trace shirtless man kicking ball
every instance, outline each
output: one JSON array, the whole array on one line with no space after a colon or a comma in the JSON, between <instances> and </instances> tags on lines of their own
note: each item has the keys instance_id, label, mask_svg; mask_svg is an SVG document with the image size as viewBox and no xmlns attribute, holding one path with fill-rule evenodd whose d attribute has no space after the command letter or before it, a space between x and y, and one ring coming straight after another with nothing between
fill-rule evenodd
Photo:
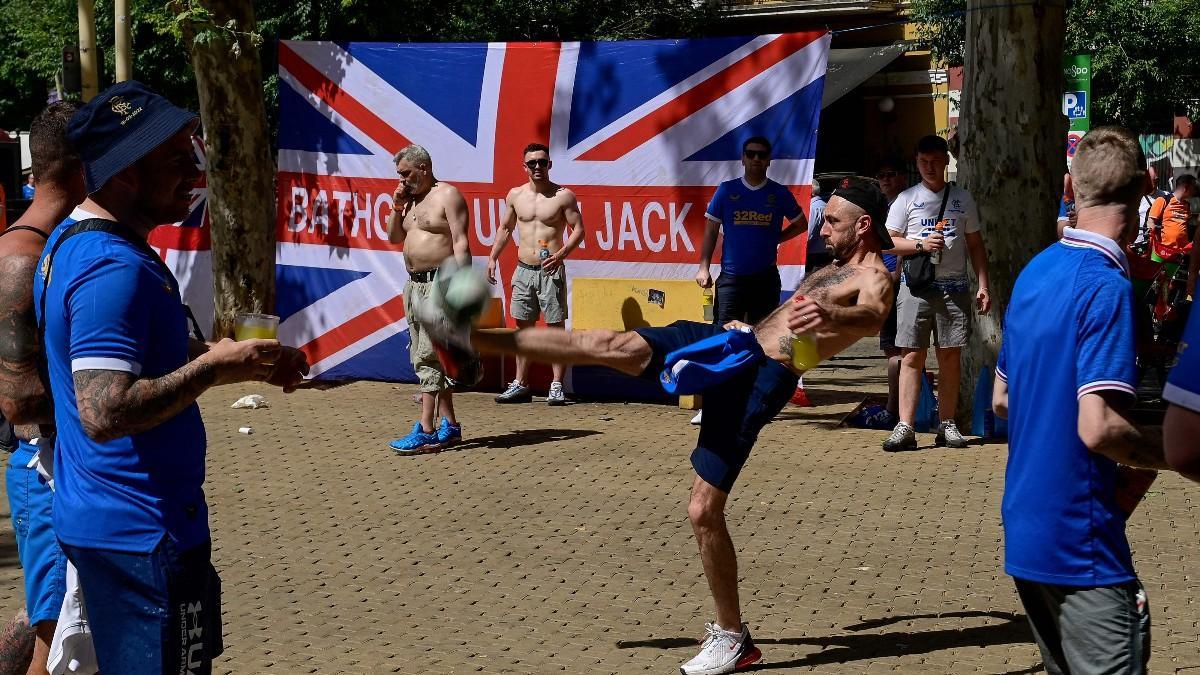
<instances>
[{"instance_id":1,"label":"shirtless man kicking ball","mask_svg":"<svg viewBox=\"0 0 1200 675\"><path fill-rule=\"evenodd\" d=\"M874 185L857 185L837 190L828 202L821 234L836 262L807 277L793 297L752 328L761 353L731 376L703 391L707 409L691 459L695 473L688 510L715 605L715 621L706 624L707 636L698 655L680 667L683 675L715 675L745 668L762 658L740 613L736 552L725 523L724 508L730 491L760 431L783 408L795 390L799 374L792 364L792 335L811 331L816 334L819 357L824 361L863 337L877 334L891 309L893 285L880 253L893 247L885 226L888 201ZM628 332L604 330L571 331L537 328L497 331L439 331L435 338L484 353L514 354L549 363L604 365L628 374L658 380L669 353L744 325L734 321L724 327L680 320L666 327L651 327ZM427 304L417 309L420 322L441 323L443 309Z\"/></svg>"}]
</instances>

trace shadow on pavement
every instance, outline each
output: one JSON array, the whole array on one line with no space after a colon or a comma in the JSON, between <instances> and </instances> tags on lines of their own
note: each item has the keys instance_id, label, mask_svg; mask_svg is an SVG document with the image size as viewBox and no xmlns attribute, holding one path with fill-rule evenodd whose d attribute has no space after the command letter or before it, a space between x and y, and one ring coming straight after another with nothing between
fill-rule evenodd
<instances>
[{"instance_id":1,"label":"shadow on pavement","mask_svg":"<svg viewBox=\"0 0 1200 675\"><path fill-rule=\"evenodd\" d=\"M10 529L0 533L0 567L19 567L20 563L15 533Z\"/></svg>"},{"instance_id":2,"label":"shadow on pavement","mask_svg":"<svg viewBox=\"0 0 1200 675\"><path fill-rule=\"evenodd\" d=\"M1007 612L987 611L965 611L937 614L887 617L849 626L845 630L865 630L900 622L921 619L973 618L986 617L1001 619L1003 623L957 629L944 629L925 631L901 631L879 634L839 635L824 637L777 638L754 638L758 645L806 645L820 647L822 651L799 658L786 661L764 663L746 670L750 671L805 667L852 662L859 660L933 652L963 647L977 647L1006 644L1033 643L1033 637L1023 616ZM670 649L698 646L697 640L685 638L667 638L636 641L617 641L617 648L647 648ZM1039 671L1035 668L1015 672L1008 675L1022 675Z\"/></svg>"},{"instance_id":3,"label":"shadow on pavement","mask_svg":"<svg viewBox=\"0 0 1200 675\"><path fill-rule=\"evenodd\" d=\"M601 434L602 432L594 430L566 429L529 429L510 433L466 439L448 450L457 451L481 448L498 449L510 449L516 447L571 440Z\"/></svg>"}]
</instances>

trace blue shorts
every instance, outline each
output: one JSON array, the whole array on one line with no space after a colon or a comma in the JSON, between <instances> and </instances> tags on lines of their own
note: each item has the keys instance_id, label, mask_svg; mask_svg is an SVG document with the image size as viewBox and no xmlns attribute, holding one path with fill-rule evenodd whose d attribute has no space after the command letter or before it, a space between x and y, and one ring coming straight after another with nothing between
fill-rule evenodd
<instances>
[{"instance_id":1,"label":"blue shorts","mask_svg":"<svg viewBox=\"0 0 1200 675\"><path fill-rule=\"evenodd\" d=\"M799 378L780 363L764 357L748 366L729 379L703 393L703 414L697 446L692 453L691 462L697 474L711 485L727 493L731 490L762 428L780 412L794 394ZM652 357L641 377L658 381L666 355L675 350L724 331L721 326L687 321L677 321L666 327L643 328L635 330L652 348Z\"/></svg>"},{"instance_id":2,"label":"blue shorts","mask_svg":"<svg viewBox=\"0 0 1200 675\"><path fill-rule=\"evenodd\" d=\"M151 553L143 554L84 548L63 544L64 551L76 568L86 604L99 666L102 673L121 673L127 675L154 675L181 673L204 675L211 673L212 661L223 652L221 625L220 580L210 561L211 542L180 552L168 535L162 541Z\"/></svg>"},{"instance_id":3,"label":"blue shorts","mask_svg":"<svg viewBox=\"0 0 1200 675\"><path fill-rule=\"evenodd\" d=\"M54 534L52 513L53 493L49 486L33 468L25 468L36 452L37 448L22 440L17 450L12 453L6 473L7 492L18 549L18 553L24 575L27 612L31 626L43 621L57 621L65 593L66 558Z\"/></svg>"}]
</instances>

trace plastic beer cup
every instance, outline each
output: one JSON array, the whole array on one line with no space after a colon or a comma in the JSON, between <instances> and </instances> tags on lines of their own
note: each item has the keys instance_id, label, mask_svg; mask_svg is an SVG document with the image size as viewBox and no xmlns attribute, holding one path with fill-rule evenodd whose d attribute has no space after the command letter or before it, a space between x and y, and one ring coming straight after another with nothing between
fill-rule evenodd
<instances>
[{"instance_id":1,"label":"plastic beer cup","mask_svg":"<svg viewBox=\"0 0 1200 675\"><path fill-rule=\"evenodd\" d=\"M794 334L791 339L792 355L792 366L799 371L806 371L814 368L820 363L816 338L812 330L799 334Z\"/></svg>"},{"instance_id":2,"label":"plastic beer cup","mask_svg":"<svg viewBox=\"0 0 1200 675\"><path fill-rule=\"evenodd\" d=\"M250 313L240 313L235 316L234 329L234 339L238 341L253 339L277 339L279 317L274 315Z\"/></svg>"}]
</instances>

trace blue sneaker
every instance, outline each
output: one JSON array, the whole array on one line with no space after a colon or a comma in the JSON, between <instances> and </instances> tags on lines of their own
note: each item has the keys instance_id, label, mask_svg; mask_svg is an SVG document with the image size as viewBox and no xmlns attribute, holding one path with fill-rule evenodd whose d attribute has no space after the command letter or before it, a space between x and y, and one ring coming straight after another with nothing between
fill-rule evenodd
<instances>
[{"instance_id":1,"label":"blue sneaker","mask_svg":"<svg viewBox=\"0 0 1200 675\"><path fill-rule=\"evenodd\" d=\"M438 432L423 432L420 421L418 421L409 435L393 441L389 444L392 449L402 455L415 454L421 454L440 451L441 445Z\"/></svg>"},{"instance_id":2,"label":"blue sneaker","mask_svg":"<svg viewBox=\"0 0 1200 675\"><path fill-rule=\"evenodd\" d=\"M436 435L439 443L445 446L461 442L462 438L461 424L451 424L446 417L442 417L440 425L436 432Z\"/></svg>"}]
</instances>

